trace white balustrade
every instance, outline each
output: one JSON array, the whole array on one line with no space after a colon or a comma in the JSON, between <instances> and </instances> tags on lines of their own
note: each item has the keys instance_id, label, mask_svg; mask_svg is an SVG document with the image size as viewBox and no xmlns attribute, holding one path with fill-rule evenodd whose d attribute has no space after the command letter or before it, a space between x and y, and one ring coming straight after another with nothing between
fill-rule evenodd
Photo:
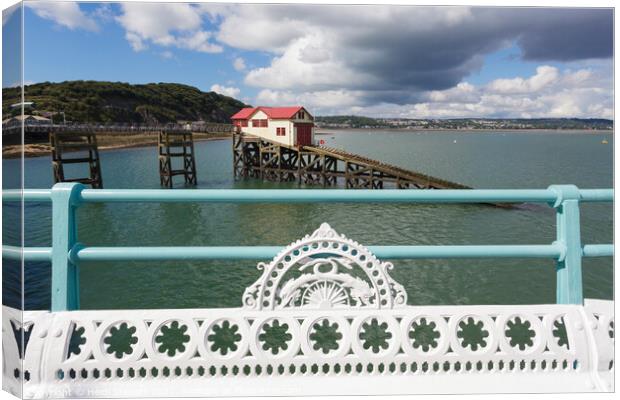
<instances>
[{"instance_id":1,"label":"white balustrade","mask_svg":"<svg viewBox=\"0 0 620 400\"><path fill-rule=\"evenodd\" d=\"M241 308L71 311L64 312L20 311L3 306L3 387L19 396L23 380L24 398L83 397L360 394L613 391L613 301L587 300L585 306L563 305L407 306L406 291L388 275L393 264L379 261L367 249L323 224L316 232L288 246L269 263L259 263L263 275L243 293ZM19 351L23 334L24 354Z\"/></svg>"}]
</instances>

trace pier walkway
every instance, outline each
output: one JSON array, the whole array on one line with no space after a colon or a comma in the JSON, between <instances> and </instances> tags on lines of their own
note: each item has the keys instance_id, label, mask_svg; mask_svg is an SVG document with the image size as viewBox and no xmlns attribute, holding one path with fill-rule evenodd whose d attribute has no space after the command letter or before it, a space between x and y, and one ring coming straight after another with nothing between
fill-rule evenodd
<instances>
[{"instance_id":1,"label":"pier walkway","mask_svg":"<svg viewBox=\"0 0 620 400\"><path fill-rule=\"evenodd\" d=\"M324 186L335 186L341 184L346 188L361 189L359 188L378 189L390 188L403 189L415 188L420 189L471 189L471 187L403 168L331 147L315 146L306 146L292 147L247 134L237 133L233 135L233 154L234 172L236 177L252 177L276 181L295 181L306 184L316 184Z\"/></svg>"}]
</instances>

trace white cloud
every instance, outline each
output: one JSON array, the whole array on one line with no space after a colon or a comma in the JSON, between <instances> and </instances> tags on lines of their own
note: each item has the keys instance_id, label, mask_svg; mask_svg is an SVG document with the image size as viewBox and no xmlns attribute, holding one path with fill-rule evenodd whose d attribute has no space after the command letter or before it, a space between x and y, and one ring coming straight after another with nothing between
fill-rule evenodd
<instances>
[{"instance_id":1,"label":"white cloud","mask_svg":"<svg viewBox=\"0 0 620 400\"><path fill-rule=\"evenodd\" d=\"M209 53L222 52L222 47L211 42L212 33L202 29L202 10L194 5L181 3L134 3L121 3L121 14L115 18L126 31L125 37L135 51L141 51L149 47L149 43L165 47L173 47Z\"/></svg>"},{"instance_id":2,"label":"white cloud","mask_svg":"<svg viewBox=\"0 0 620 400\"><path fill-rule=\"evenodd\" d=\"M227 96L235 98L239 95L240 91L240 89L235 87L228 87L217 84L215 84L211 86L210 90L217 93Z\"/></svg>"},{"instance_id":3,"label":"white cloud","mask_svg":"<svg viewBox=\"0 0 620 400\"><path fill-rule=\"evenodd\" d=\"M94 31L98 30L98 26L94 19L84 13L76 2L60 2L43 1L39 2L27 2L23 4L34 11L36 15L42 18L50 20L61 26L65 27L72 30L79 29Z\"/></svg>"},{"instance_id":4,"label":"white cloud","mask_svg":"<svg viewBox=\"0 0 620 400\"><path fill-rule=\"evenodd\" d=\"M240 57L236 57L233 62L233 66L236 71L243 71L246 69L246 65L244 59Z\"/></svg>"},{"instance_id":5,"label":"white cloud","mask_svg":"<svg viewBox=\"0 0 620 400\"><path fill-rule=\"evenodd\" d=\"M366 86L376 80L373 76L351 69L338 57L332 56L336 50L332 45L333 40L318 32L313 34L296 39L284 52L281 56L274 57L269 66L250 70L245 78L246 84L253 86L274 89L294 89L309 88L313 90L321 90L338 89L343 87L350 88L362 83ZM314 57L311 62L306 62L315 49L320 49L318 56Z\"/></svg>"},{"instance_id":6,"label":"white cloud","mask_svg":"<svg viewBox=\"0 0 620 400\"><path fill-rule=\"evenodd\" d=\"M4 26L11 18L15 13L16 11L21 10L21 3L17 3L3 10L2 11L2 25ZM21 14L16 14L19 15Z\"/></svg>"},{"instance_id":7,"label":"white cloud","mask_svg":"<svg viewBox=\"0 0 620 400\"><path fill-rule=\"evenodd\" d=\"M558 69L555 67L545 65L537 67L535 75L527 79L519 77L508 79L497 79L488 84L489 91L500 93L511 93L515 94L536 92L549 85L557 81L559 76Z\"/></svg>"}]
</instances>

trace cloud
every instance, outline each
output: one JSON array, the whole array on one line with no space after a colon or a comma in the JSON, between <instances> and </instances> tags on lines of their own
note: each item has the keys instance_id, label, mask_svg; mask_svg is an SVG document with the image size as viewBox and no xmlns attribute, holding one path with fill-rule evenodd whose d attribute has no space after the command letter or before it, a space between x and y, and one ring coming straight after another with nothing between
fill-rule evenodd
<instances>
[{"instance_id":1,"label":"cloud","mask_svg":"<svg viewBox=\"0 0 620 400\"><path fill-rule=\"evenodd\" d=\"M239 95L240 91L240 89L235 87L230 87L222 86L218 84L215 84L211 86L210 90L217 93L227 96L235 98Z\"/></svg>"},{"instance_id":2,"label":"cloud","mask_svg":"<svg viewBox=\"0 0 620 400\"><path fill-rule=\"evenodd\" d=\"M134 51L143 51L152 44L164 47L176 47L184 49L210 53L217 53L223 50L221 46L211 42L212 33L202 29L202 12L200 8L192 4L178 3L122 3L121 8L121 14L116 17L116 21L126 30L125 36Z\"/></svg>"},{"instance_id":3,"label":"cloud","mask_svg":"<svg viewBox=\"0 0 620 400\"><path fill-rule=\"evenodd\" d=\"M34 11L36 15L42 18L53 21L58 25L73 30L78 29L82 29L90 31L97 31L99 28L95 20L83 12L76 2L57 2L42 1L38 2L27 2L23 4Z\"/></svg>"},{"instance_id":4,"label":"cloud","mask_svg":"<svg viewBox=\"0 0 620 400\"><path fill-rule=\"evenodd\" d=\"M421 7L370 5L349 6L301 5L240 5L215 9L208 14L220 24L215 36L219 42L235 48L265 52L273 56L269 64L249 70L245 79L246 84L262 89L294 92L343 91L366 92L368 102L380 103L409 104L425 92L446 90L455 87L482 66L486 55L517 43L524 59L544 61L571 61L595 58L609 59L612 54L612 11L603 9ZM503 82L514 90L529 90L551 78L552 69L528 82ZM576 40L558 40L564 37Z\"/></svg>"},{"instance_id":5,"label":"cloud","mask_svg":"<svg viewBox=\"0 0 620 400\"><path fill-rule=\"evenodd\" d=\"M536 70L536 74L530 78L524 79L520 77L509 79L499 79L492 81L489 85L490 91L500 93L512 94L537 92L546 86L550 85L557 81L559 75L557 67L547 66L539 66ZM582 73L587 73L587 71L583 71Z\"/></svg>"},{"instance_id":6,"label":"cloud","mask_svg":"<svg viewBox=\"0 0 620 400\"><path fill-rule=\"evenodd\" d=\"M233 62L233 66L236 71L243 71L246 69L246 65L244 59L240 57L236 57Z\"/></svg>"},{"instance_id":7,"label":"cloud","mask_svg":"<svg viewBox=\"0 0 620 400\"><path fill-rule=\"evenodd\" d=\"M386 96L362 90L353 91L340 90L300 92L264 89L257 94L257 104L273 105L292 104L304 104L317 115L342 114L351 114L382 117L421 118L467 118L486 117L507 118L565 117L600 118L613 118L613 97L611 89L611 62L606 69L585 69L560 71L554 67L543 65L539 66L534 74L528 77L518 77L497 79L486 84L476 85L463 81L451 89L423 91L412 97L412 103L399 104L377 100Z\"/></svg>"},{"instance_id":8,"label":"cloud","mask_svg":"<svg viewBox=\"0 0 620 400\"><path fill-rule=\"evenodd\" d=\"M2 11L2 25L4 26L12 17L15 13L16 11L21 10L21 3L17 3L3 10ZM19 13L15 15L20 15L20 13Z\"/></svg>"}]
</instances>

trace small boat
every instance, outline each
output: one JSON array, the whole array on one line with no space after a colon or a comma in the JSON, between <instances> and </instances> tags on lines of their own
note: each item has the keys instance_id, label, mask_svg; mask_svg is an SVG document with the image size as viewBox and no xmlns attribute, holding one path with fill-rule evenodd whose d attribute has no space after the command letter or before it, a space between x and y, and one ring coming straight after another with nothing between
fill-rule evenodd
<instances>
[{"instance_id":1,"label":"small boat","mask_svg":"<svg viewBox=\"0 0 620 400\"><path fill-rule=\"evenodd\" d=\"M608 144L608 141L605 139L604 139L600 142L603 144Z\"/></svg>"}]
</instances>

